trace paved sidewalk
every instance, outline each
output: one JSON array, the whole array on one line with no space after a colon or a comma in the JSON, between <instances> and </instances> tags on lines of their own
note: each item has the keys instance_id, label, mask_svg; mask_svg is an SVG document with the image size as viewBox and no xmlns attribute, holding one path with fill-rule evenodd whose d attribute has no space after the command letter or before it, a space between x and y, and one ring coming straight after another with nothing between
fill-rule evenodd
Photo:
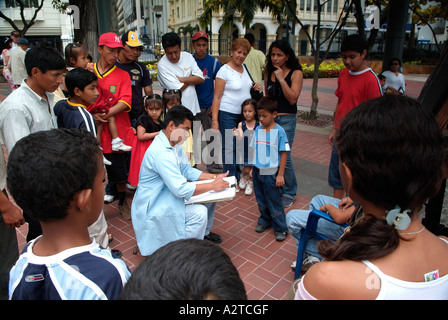
<instances>
[{"instance_id":1,"label":"paved sidewalk","mask_svg":"<svg viewBox=\"0 0 448 320\"><path fill-rule=\"evenodd\" d=\"M218 203L212 231L221 235L223 239L221 246L229 255L236 266L244 283L250 300L266 299L271 300L286 299L286 294L293 280L294 274L290 267L291 262L295 260L297 252L293 238L289 234L284 242L275 242L272 228L258 235L254 230L259 214L254 195L245 196L243 192L239 192L233 201ZM332 191L327 182L328 167L331 150L327 138L332 126L318 128L298 123L296 135L292 151L292 157L298 182L298 195L292 207L286 210L307 208L312 197L318 194L332 195ZM110 243L111 248L121 250L123 254L123 259L132 271L144 258L139 253L133 254L136 247L135 236L131 221L123 220L118 213L118 202L103 206L109 227L108 232L114 236L114 240ZM336 104L335 90L337 79L319 79L319 101L318 113L332 113ZM305 79L303 89L298 103L301 110L308 110L311 105L311 79ZM411 80L410 76L407 80L407 93L412 96L417 97L425 82ZM27 233L27 224L17 230L20 250L25 244L25 237ZM9 87L7 84L0 84L0 99L7 95ZM160 85L156 81L153 86L155 91L161 93ZM128 191L128 201L132 201L133 193Z\"/></svg>"}]
</instances>

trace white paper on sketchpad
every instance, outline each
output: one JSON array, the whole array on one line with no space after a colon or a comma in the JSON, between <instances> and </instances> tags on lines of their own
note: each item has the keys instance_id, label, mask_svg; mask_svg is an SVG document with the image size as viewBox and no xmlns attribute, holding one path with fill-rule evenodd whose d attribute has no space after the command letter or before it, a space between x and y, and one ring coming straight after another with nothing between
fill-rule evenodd
<instances>
[{"instance_id":1,"label":"white paper on sketchpad","mask_svg":"<svg viewBox=\"0 0 448 320\"><path fill-rule=\"evenodd\" d=\"M237 181L235 177L231 176L232 177L226 177L222 179L229 182L230 187L224 190L220 191L209 191L198 195L192 196L189 200L185 200L185 204L203 203L212 202L216 202L220 201L231 200L235 197L236 193L236 185ZM210 180L205 180L190 182L196 184L209 183L215 181L212 179Z\"/></svg>"}]
</instances>

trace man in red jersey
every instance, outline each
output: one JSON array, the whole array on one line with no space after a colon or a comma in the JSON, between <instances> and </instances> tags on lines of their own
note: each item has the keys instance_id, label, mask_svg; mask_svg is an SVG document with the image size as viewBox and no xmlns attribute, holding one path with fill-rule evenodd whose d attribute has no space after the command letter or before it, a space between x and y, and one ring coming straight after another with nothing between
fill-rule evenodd
<instances>
[{"instance_id":1,"label":"man in red jersey","mask_svg":"<svg viewBox=\"0 0 448 320\"><path fill-rule=\"evenodd\" d=\"M115 66L115 62L117 61L120 51L123 47L120 37L114 33L110 32L101 35L99 39L98 51L100 55L100 59L94 66L94 71L98 78L98 90L113 95L115 103L106 114L95 114L94 116L97 121L103 122L103 129L101 133L101 145L105 158L113 164L107 166L108 179L117 185L119 204L119 211L124 219L130 219L130 208L125 200L126 192L127 173L126 164L126 154L121 151L116 152L112 150L112 139L107 126L107 119L114 115L119 137L126 137L128 132L131 128L130 119L128 114L131 109L132 97L132 92L130 76L127 72Z\"/></svg>"}]
</instances>

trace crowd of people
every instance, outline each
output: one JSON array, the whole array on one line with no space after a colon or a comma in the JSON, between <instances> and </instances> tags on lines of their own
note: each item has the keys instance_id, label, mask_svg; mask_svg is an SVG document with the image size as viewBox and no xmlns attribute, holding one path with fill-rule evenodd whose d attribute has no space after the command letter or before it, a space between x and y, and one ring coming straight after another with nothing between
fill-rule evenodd
<instances>
[{"instance_id":1,"label":"crowd of people","mask_svg":"<svg viewBox=\"0 0 448 320\"><path fill-rule=\"evenodd\" d=\"M249 195L254 193L260 214L254 231L261 233L272 226L276 241L284 241L290 231L298 244L310 210L284 212L292 204L298 192L291 152L296 132L297 102L302 89L303 77L299 61L289 43L283 40L274 40L265 56L253 47L254 39L250 34L232 41L230 61L223 65L207 53L209 36L201 30L192 36L193 55L181 50L181 38L173 31L162 36L165 54L158 63L158 79L164 91L160 94L154 92L148 70L138 61L143 47L136 32L130 31L120 36L111 32L100 35L98 46L99 60L93 64L85 47L76 42L65 47L65 58L54 49L45 47L22 48L26 73L19 83L9 82L13 91L0 105L0 134L8 154L8 165L0 158L0 181L3 191L0 195L1 294L10 299L233 299L243 300L247 298L243 283L229 256L219 247L222 237L212 231L216 202L185 204L193 195L235 187ZM338 101L329 143L333 146L329 170L329 184L334 190L333 197L316 196L309 207L330 213L336 224L318 225L321 231L338 238L337 242L309 242L307 249L306 274L294 286L296 299L353 299L448 298L448 239L440 238L425 229L418 216L419 209L441 186L445 156L441 134L434 117L413 99L397 94L384 96L380 80L366 62L367 45L359 35L345 37L341 47L341 57L346 67L339 76L336 94ZM110 249L103 204L117 201L121 218L131 219L140 253L145 259L132 274L120 257L122 252ZM15 230L26 221L28 226L27 244L19 256ZM11 41L5 40L4 58L12 60ZM135 191L131 206L126 196L127 187ZM238 186L230 186L226 176L235 176ZM6 79L15 71L13 66L3 71ZM198 163L206 164L206 171L198 170ZM349 231L337 224L350 223ZM370 279L375 284L370 287L365 285ZM182 270L172 267L180 262Z\"/></svg>"}]
</instances>

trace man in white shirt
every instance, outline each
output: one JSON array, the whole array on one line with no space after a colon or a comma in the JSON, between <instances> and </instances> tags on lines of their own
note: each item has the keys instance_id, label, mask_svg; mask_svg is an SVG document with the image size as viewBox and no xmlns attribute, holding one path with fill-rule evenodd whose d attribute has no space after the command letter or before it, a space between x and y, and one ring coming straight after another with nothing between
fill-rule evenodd
<instances>
[{"instance_id":1,"label":"man in white shirt","mask_svg":"<svg viewBox=\"0 0 448 320\"><path fill-rule=\"evenodd\" d=\"M23 80L27 78L27 73L25 65L25 56L28 49L29 44L28 40L24 38L20 38L18 42L18 46L15 50L10 52L10 58L8 62L8 69L11 71L14 84L18 87L20 86Z\"/></svg>"},{"instance_id":2,"label":"man in white shirt","mask_svg":"<svg viewBox=\"0 0 448 320\"><path fill-rule=\"evenodd\" d=\"M25 57L25 64L27 71L27 78L22 81L20 88L12 92L0 105L0 134L9 155L17 141L31 133L57 128L57 122L53 111L54 103L54 92L63 81L63 75L66 68L64 59L55 49L46 47L37 47L30 50ZM33 219L24 211L24 218L29 223L27 241L29 241L41 234L41 230L39 222Z\"/></svg>"},{"instance_id":3,"label":"man in white shirt","mask_svg":"<svg viewBox=\"0 0 448 320\"><path fill-rule=\"evenodd\" d=\"M162 36L162 44L166 54L161 59L158 64L158 79L161 85L165 89L180 89L182 92L182 104L190 110L195 116L200 110L199 104L195 88L195 84L200 84L204 82L203 72L201 71L192 55L187 52L181 51L181 38L173 31Z\"/></svg>"}]
</instances>

